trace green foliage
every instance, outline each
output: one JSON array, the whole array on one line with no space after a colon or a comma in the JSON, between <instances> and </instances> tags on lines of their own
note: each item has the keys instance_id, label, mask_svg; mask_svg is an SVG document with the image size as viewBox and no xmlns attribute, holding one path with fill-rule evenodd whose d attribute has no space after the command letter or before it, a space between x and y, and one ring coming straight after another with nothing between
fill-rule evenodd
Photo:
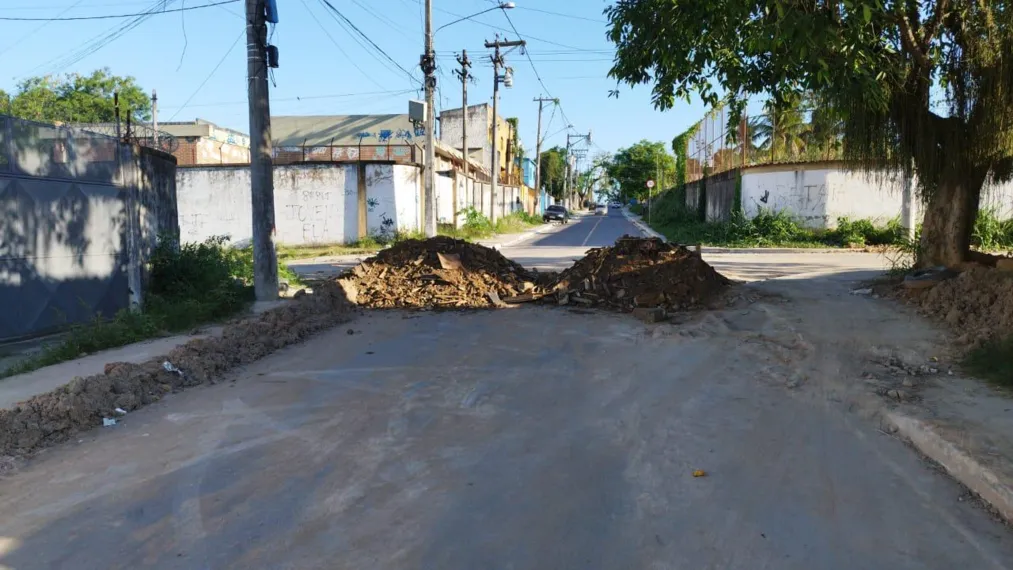
<instances>
[{"instance_id":1,"label":"green foliage","mask_svg":"<svg viewBox=\"0 0 1013 570\"><path fill-rule=\"evenodd\" d=\"M778 0L728 0L717 2L690 0L617 1L605 9L609 22L609 37L618 50L609 76L629 85L651 84L653 105L663 110L694 95L713 107L726 97L732 123L737 123L750 95L769 95L774 109L782 112L803 96L810 94L827 116L817 117L824 141L841 140L842 157L870 170L888 165L908 171L914 167L921 190L930 198L925 254L927 263L953 261L964 252L972 227L963 221L973 210L986 175L1002 182L1013 177L1013 75L1013 27L1013 0L836 0L821 2ZM939 204L932 203L939 188L947 188ZM970 188L969 192L950 191L956 188Z\"/></svg>"},{"instance_id":2,"label":"green foliage","mask_svg":"<svg viewBox=\"0 0 1013 570\"><path fill-rule=\"evenodd\" d=\"M522 165L525 154L525 150L521 141L519 133L519 119L516 117L511 117L506 119L507 123L511 125L512 133L511 146L512 144L511 157L512 160L516 160L518 165Z\"/></svg>"},{"instance_id":3,"label":"green foliage","mask_svg":"<svg viewBox=\"0 0 1013 570\"><path fill-rule=\"evenodd\" d=\"M674 185L679 186L684 185L687 181L687 168L688 146L689 141L696 135L702 124L698 122L687 130L673 138L672 147L675 158L675 164Z\"/></svg>"},{"instance_id":4,"label":"green foliage","mask_svg":"<svg viewBox=\"0 0 1013 570\"><path fill-rule=\"evenodd\" d=\"M973 230L971 245L983 251L1008 251L1013 250L1013 219L1000 220L995 209L990 208L979 211Z\"/></svg>"},{"instance_id":5,"label":"green foliage","mask_svg":"<svg viewBox=\"0 0 1013 570\"><path fill-rule=\"evenodd\" d=\"M740 208L734 210L727 222L704 222L697 210L685 206L685 189L673 189L656 198L650 224L673 241L685 244L699 244L730 247L830 247L876 245L902 246L905 242L899 218L892 220L882 227L869 220L851 220L847 218L839 218L837 228L830 230L821 230L806 228L790 214L763 209L753 218L746 217ZM646 216L646 210L639 215Z\"/></svg>"},{"instance_id":6,"label":"green foliage","mask_svg":"<svg viewBox=\"0 0 1013 570\"><path fill-rule=\"evenodd\" d=\"M472 206L458 213L464 216L465 221L460 228L456 228L451 224L441 224L438 229L440 234L460 239L471 240L487 238L497 234L517 233L528 229L534 226L542 224L541 217L530 215L525 212L515 212L497 219L495 223L491 222L486 216Z\"/></svg>"},{"instance_id":7,"label":"green foliage","mask_svg":"<svg viewBox=\"0 0 1013 570\"><path fill-rule=\"evenodd\" d=\"M649 193L645 183L649 180L655 180L656 186L652 191L655 195L663 189L661 185L670 186L676 181L676 159L667 152L664 143L642 140L629 147L620 149L606 166L606 171L609 178L617 184L624 201L630 198L645 199Z\"/></svg>"},{"instance_id":8,"label":"green foliage","mask_svg":"<svg viewBox=\"0 0 1013 570\"><path fill-rule=\"evenodd\" d=\"M971 373L1006 388L1013 388L1013 335L990 341L981 346L974 349L966 356L963 363Z\"/></svg>"},{"instance_id":9,"label":"green foliage","mask_svg":"<svg viewBox=\"0 0 1013 570\"><path fill-rule=\"evenodd\" d=\"M539 165L540 171L540 181L542 188L551 196L557 200L561 200L563 198L566 170L565 149L561 147L557 146L542 152Z\"/></svg>"},{"instance_id":10,"label":"green foliage","mask_svg":"<svg viewBox=\"0 0 1013 570\"><path fill-rule=\"evenodd\" d=\"M112 75L108 69L95 70L91 75L69 74L61 77L55 76L31 77L20 82L15 93L11 95L3 94L0 101L0 112L26 119L44 122L71 122L90 123L111 122L115 120L114 93L119 93L121 116L124 121L129 111L136 120L150 120L151 103L147 93L136 84L133 77L121 77Z\"/></svg>"}]
</instances>

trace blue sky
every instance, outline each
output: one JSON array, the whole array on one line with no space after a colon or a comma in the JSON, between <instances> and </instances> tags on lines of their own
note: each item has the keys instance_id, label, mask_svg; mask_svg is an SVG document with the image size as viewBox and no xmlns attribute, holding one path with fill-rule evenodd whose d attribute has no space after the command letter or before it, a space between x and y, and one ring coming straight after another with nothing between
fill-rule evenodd
<instances>
[{"instance_id":1,"label":"blue sky","mask_svg":"<svg viewBox=\"0 0 1013 570\"><path fill-rule=\"evenodd\" d=\"M114 74L134 76L145 89L158 89L161 121L204 119L247 133L245 40L242 1L223 6L154 16L93 52L71 58L91 41L128 20L49 22L0 22L0 88L11 90L21 78L51 73L86 72L108 66ZM509 11L510 19L527 42L531 61L517 50L505 57L514 71L514 88L500 90L500 115L519 117L523 143L530 155L534 151L537 107L532 98L548 94L560 99L562 112L546 109L547 145L564 144L565 116L578 132L594 131L591 152L612 151L644 138L666 142L704 115L702 104L681 104L664 114L651 108L649 88L622 88L619 99L607 97L615 82L606 78L614 49L605 37L604 0L516 0L517 8ZM273 76L278 85L271 87L272 115L406 113L408 98L420 98L418 60L423 48L422 0L329 0L413 78L341 27L320 0L278 0L280 17L271 42L280 48L280 67ZM469 87L469 104L491 101L492 73L484 41L494 39L496 33L507 39L517 38L503 12L497 10L437 31L434 44L438 57L439 109L461 105L461 84L451 71L458 67L454 55L467 48L475 80ZM156 0L2 0L0 16L43 18L133 13L147 10ZM433 0L435 27L496 5L489 0ZM221 0L167 0L168 7L193 6Z\"/></svg>"}]
</instances>

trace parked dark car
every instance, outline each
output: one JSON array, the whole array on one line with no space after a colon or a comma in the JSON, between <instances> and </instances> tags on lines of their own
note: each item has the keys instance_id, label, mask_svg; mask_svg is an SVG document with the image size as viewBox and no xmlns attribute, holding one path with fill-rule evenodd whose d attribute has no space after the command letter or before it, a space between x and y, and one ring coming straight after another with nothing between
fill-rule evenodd
<instances>
[{"instance_id":1,"label":"parked dark car","mask_svg":"<svg viewBox=\"0 0 1013 570\"><path fill-rule=\"evenodd\" d=\"M562 205L549 205L546 209L543 215L543 222L547 223L557 221L563 224L567 224L569 220L569 213Z\"/></svg>"}]
</instances>

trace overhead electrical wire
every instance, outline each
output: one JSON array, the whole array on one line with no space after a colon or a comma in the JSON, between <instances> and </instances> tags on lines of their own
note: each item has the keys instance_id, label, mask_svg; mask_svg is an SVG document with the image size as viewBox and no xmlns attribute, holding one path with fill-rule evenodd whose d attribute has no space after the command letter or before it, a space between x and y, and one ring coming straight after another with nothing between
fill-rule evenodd
<instances>
[{"instance_id":1,"label":"overhead electrical wire","mask_svg":"<svg viewBox=\"0 0 1013 570\"><path fill-rule=\"evenodd\" d=\"M0 16L0 20L5 21L43 21L47 22L116 19L131 18L141 16L149 16L155 14L160 14L182 12L196 10L228 4L239 2L241 0L222 0L217 2L195 6L127 14L87 16L61 17L42 18L38 17L18 17Z\"/></svg>"},{"instance_id":2,"label":"overhead electrical wire","mask_svg":"<svg viewBox=\"0 0 1013 570\"><path fill-rule=\"evenodd\" d=\"M413 76L411 72L406 69L377 44L366 34L360 29L339 10L328 0L319 0L325 5L351 28L357 34L368 43L385 58L414 81L418 82L418 79Z\"/></svg>"},{"instance_id":3,"label":"overhead electrical wire","mask_svg":"<svg viewBox=\"0 0 1013 570\"><path fill-rule=\"evenodd\" d=\"M178 115L192 100L215 74L224 62L232 52L246 33L245 25L240 34L231 45L223 56L211 71L185 101L182 106L178 108L174 114L169 118L169 122Z\"/></svg>"},{"instance_id":4,"label":"overhead electrical wire","mask_svg":"<svg viewBox=\"0 0 1013 570\"><path fill-rule=\"evenodd\" d=\"M608 23L606 20L568 14L541 9L519 6L515 7L518 9L542 13L561 17L600 23Z\"/></svg>"},{"instance_id":5,"label":"overhead electrical wire","mask_svg":"<svg viewBox=\"0 0 1013 570\"><path fill-rule=\"evenodd\" d=\"M379 83L356 63L355 58L350 57L348 54L320 21L310 7L306 0L300 0L314 21L349 63L356 69L369 81L381 89L385 87Z\"/></svg>"}]
</instances>

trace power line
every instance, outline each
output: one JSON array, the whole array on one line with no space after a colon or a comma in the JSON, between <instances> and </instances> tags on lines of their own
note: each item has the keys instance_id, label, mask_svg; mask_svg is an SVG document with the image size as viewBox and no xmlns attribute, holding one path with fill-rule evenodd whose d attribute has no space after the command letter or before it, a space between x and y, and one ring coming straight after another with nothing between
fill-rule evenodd
<instances>
[{"instance_id":1,"label":"power line","mask_svg":"<svg viewBox=\"0 0 1013 570\"><path fill-rule=\"evenodd\" d=\"M246 31L244 27L240 34L232 44L223 56L211 71L194 91L169 119L169 122L178 115L200 91L213 76L236 47L245 34Z\"/></svg>"},{"instance_id":2,"label":"power line","mask_svg":"<svg viewBox=\"0 0 1013 570\"><path fill-rule=\"evenodd\" d=\"M6 47L0 50L0 55L1 55L9 51L18 45L26 39L34 35L42 29L50 24L52 19L41 24L30 32L22 36ZM67 7L57 14L57 18L68 12L83 2L85 0L77 0L75 3Z\"/></svg>"},{"instance_id":3,"label":"power line","mask_svg":"<svg viewBox=\"0 0 1013 570\"><path fill-rule=\"evenodd\" d=\"M607 23L607 21L602 19L591 18L569 14L534 8L517 6L518 9L536 12L562 17L600 23Z\"/></svg>"},{"instance_id":4,"label":"power line","mask_svg":"<svg viewBox=\"0 0 1013 570\"><path fill-rule=\"evenodd\" d=\"M350 57L347 53L337 41L327 30L319 20L314 12L310 8L309 4L307 4L306 0L300 0L314 21L331 41L348 62L354 67L369 81L378 87L383 88L384 86L379 84L371 75L367 73L356 63L355 58Z\"/></svg>"},{"instance_id":5,"label":"power line","mask_svg":"<svg viewBox=\"0 0 1013 570\"><path fill-rule=\"evenodd\" d=\"M64 17L44 18L20 17L12 17L0 16L0 20L7 21L42 21L44 22L65 21L99 20L110 19L131 18L141 16L190 11L238 2L240 0L223 0L218 2L196 6L160 10L129 14L89 16Z\"/></svg>"},{"instance_id":6,"label":"power line","mask_svg":"<svg viewBox=\"0 0 1013 570\"><path fill-rule=\"evenodd\" d=\"M400 95L416 91L413 89L402 89L400 90L389 90L331 94L313 95L288 97L284 98L271 98L272 103L277 102L303 101L325 99L379 95ZM223 101L190 105L187 106L191 108L202 107L228 106L244 104L248 101L244 100L242 101ZM180 107L168 106L161 109L176 109Z\"/></svg>"},{"instance_id":7,"label":"power line","mask_svg":"<svg viewBox=\"0 0 1013 570\"><path fill-rule=\"evenodd\" d=\"M407 75L413 80L418 81L408 70L403 67L353 23L343 14L328 0L319 0L324 4L335 14L339 17L359 35L388 60Z\"/></svg>"}]
</instances>

